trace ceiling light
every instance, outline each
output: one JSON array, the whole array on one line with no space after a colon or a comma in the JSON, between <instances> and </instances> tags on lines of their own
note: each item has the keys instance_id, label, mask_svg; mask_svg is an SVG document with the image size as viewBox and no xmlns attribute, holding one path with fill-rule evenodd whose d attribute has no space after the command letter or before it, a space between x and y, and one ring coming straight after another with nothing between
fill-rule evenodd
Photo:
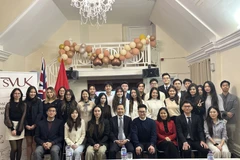
<instances>
[{"instance_id":1,"label":"ceiling light","mask_svg":"<svg viewBox=\"0 0 240 160\"><path fill-rule=\"evenodd\" d=\"M72 6L79 9L79 13L81 18L81 24L87 24L88 22L92 25L94 25L95 22L95 25L99 26L104 23L106 23L107 18L106 13L107 12L112 10L112 4L116 1L114 0L71 0L71 6Z\"/></svg>"}]
</instances>

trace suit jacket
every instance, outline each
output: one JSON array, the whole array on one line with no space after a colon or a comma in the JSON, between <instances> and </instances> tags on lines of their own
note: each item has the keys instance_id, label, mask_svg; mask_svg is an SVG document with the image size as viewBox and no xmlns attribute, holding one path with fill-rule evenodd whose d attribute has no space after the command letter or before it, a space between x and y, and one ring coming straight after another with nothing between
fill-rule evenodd
<instances>
[{"instance_id":1,"label":"suit jacket","mask_svg":"<svg viewBox=\"0 0 240 160\"><path fill-rule=\"evenodd\" d=\"M166 91L164 85L162 85L158 87L158 90L164 93L166 98L170 97L169 96L167 92L167 89ZM169 85L169 87L170 87L170 86Z\"/></svg>"},{"instance_id":2,"label":"suit jacket","mask_svg":"<svg viewBox=\"0 0 240 160\"><path fill-rule=\"evenodd\" d=\"M118 139L118 116L115 116L110 119L110 124L111 128L110 137L111 141L119 140ZM130 117L124 115L123 122L124 128L124 132L126 139L129 139L130 141L131 137L131 133L132 121Z\"/></svg>"},{"instance_id":3,"label":"suit jacket","mask_svg":"<svg viewBox=\"0 0 240 160\"><path fill-rule=\"evenodd\" d=\"M32 123L34 124L38 124L42 118L43 114L43 104L41 100L39 99L38 98L36 102L31 104L32 106L30 107L32 107L31 111L32 119ZM26 117L25 126L28 125L29 125L29 123ZM26 101L24 102L28 105L26 106L29 107L31 106L27 106L30 104Z\"/></svg>"},{"instance_id":4,"label":"suit jacket","mask_svg":"<svg viewBox=\"0 0 240 160\"><path fill-rule=\"evenodd\" d=\"M177 142L176 140L177 136L176 127L174 123L174 121L170 120L171 121L167 122L168 131L170 132L166 133L164 127L164 123L162 122L156 121L156 125L157 137L157 144L161 143L161 142L165 141L165 137L169 137L173 143L177 146Z\"/></svg>"},{"instance_id":5,"label":"suit jacket","mask_svg":"<svg viewBox=\"0 0 240 160\"><path fill-rule=\"evenodd\" d=\"M192 126L191 124L192 137L194 141L205 141L204 134L204 133L201 120L199 116L194 114L191 114L191 118ZM183 143L187 141L186 138L187 140L188 131L187 126L187 122L186 118L184 114L182 114L176 118L176 125L178 137L180 142Z\"/></svg>"},{"instance_id":6,"label":"suit jacket","mask_svg":"<svg viewBox=\"0 0 240 160\"><path fill-rule=\"evenodd\" d=\"M47 119L45 119L39 122L36 129L35 136L35 141L37 144L37 146L41 145L46 142L51 142L55 145L57 145L61 148L62 147L62 143L64 138L64 129L63 125L62 120L55 118L53 122L50 130L48 128L48 123Z\"/></svg>"}]
</instances>

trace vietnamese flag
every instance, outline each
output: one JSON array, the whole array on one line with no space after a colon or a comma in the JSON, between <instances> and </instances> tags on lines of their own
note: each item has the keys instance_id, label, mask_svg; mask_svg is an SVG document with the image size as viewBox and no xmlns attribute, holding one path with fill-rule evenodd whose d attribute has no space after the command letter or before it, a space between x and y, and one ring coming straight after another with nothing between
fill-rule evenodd
<instances>
[{"instance_id":1,"label":"vietnamese flag","mask_svg":"<svg viewBox=\"0 0 240 160\"><path fill-rule=\"evenodd\" d=\"M65 68L63 60L61 60L61 62L58 74L57 80L55 86L55 90L57 94L59 89L59 88L63 86L67 89L69 89L69 86L67 77Z\"/></svg>"}]
</instances>

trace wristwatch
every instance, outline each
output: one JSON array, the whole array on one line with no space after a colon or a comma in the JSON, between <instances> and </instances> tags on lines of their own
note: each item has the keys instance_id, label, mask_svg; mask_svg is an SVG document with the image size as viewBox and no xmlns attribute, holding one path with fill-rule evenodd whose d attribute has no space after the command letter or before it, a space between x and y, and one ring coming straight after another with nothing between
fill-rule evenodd
<instances>
[{"instance_id":1,"label":"wristwatch","mask_svg":"<svg viewBox=\"0 0 240 160\"><path fill-rule=\"evenodd\" d=\"M216 146L220 144L216 143L213 145Z\"/></svg>"}]
</instances>

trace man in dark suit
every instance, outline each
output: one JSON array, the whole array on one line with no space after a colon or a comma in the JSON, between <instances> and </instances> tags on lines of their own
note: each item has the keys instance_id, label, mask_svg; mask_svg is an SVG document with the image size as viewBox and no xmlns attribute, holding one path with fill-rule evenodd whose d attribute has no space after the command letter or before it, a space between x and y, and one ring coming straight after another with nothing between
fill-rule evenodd
<instances>
[{"instance_id":1,"label":"man in dark suit","mask_svg":"<svg viewBox=\"0 0 240 160\"><path fill-rule=\"evenodd\" d=\"M204 134L203 129L199 115L191 114L191 112L193 108L190 101L185 100L182 104L182 109L184 113L177 117L176 120L176 124L177 132L179 140L180 145L179 145L182 150L183 156L185 158L191 158L191 149L198 150L200 153L199 157L206 158L209 150L207 145L205 142Z\"/></svg>"},{"instance_id":2,"label":"man in dark suit","mask_svg":"<svg viewBox=\"0 0 240 160\"><path fill-rule=\"evenodd\" d=\"M181 91L182 85L182 81L179 79L174 79L173 82L173 86L177 89L179 98L180 98L180 107L181 105L185 98L184 99L186 91ZM182 114L182 109L181 112Z\"/></svg>"},{"instance_id":3,"label":"man in dark suit","mask_svg":"<svg viewBox=\"0 0 240 160\"><path fill-rule=\"evenodd\" d=\"M111 159L115 159L116 157L116 153L121 150L121 148L124 144L128 152L134 152L134 149L132 143L130 142L131 138L131 133L132 121L130 117L124 115L125 111L124 106L122 105L118 105L117 108L117 115L111 118L110 121L111 130L110 135L111 142L110 143L109 158Z\"/></svg>"},{"instance_id":4,"label":"man in dark suit","mask_svg":"<svg viewBox=\"0 0 240 160\"><path fill-rule=\"evenodd\" d=\"M169 87L170 87L171 83L170 85L171 81L171 79L169 78L171 78L169 74L167 73L163 73L162 76L162 80L164 84L158 87L158 90L164 93L165 93L166 98L170 97L169 96L167 92Z\"/></svg>"},{"instance_id":5,"label":"man in dark suit","mask_svg":"<svg viewBox=\"0 0 240 160\"><path fill-rule=\"evenodd\" d=\"M63 138L64 137L63 130L63 125L62 121L56 118L55 117L56 113L56 109L55 106L50 106L47 111L47 118L44 119L37 124L37 126L35 136L35 141L37 145L37 147L34 153L34 156L36 160L42 160L42 158L44 154L46 151L50 151L51 156L51 160L59 160L59 152L62 146Z\"/></svg>"}]
</instances>

